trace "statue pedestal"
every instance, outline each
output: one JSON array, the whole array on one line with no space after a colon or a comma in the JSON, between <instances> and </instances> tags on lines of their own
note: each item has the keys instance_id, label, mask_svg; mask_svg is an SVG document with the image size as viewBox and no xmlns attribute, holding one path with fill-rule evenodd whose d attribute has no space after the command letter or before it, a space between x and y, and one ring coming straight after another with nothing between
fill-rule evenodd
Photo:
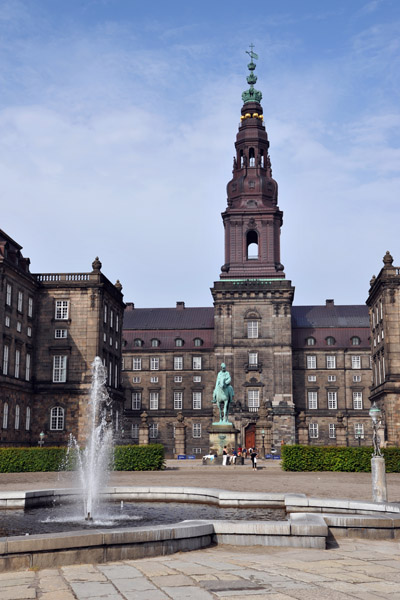
<instances>
[{"instance_id":1,"label":"statue pedestal","mask_svg":"<svg viewBox=\"0 0 400 600\"><path fill-rule=\"evenodd\" d=\"M226 446L229 452L237 448L237 442L239 430L235 428L233 424L229 423L213 423L208 430L209 436L209 448L219 456L222 455L224 446Z\"/></svg>"}]
</instances>

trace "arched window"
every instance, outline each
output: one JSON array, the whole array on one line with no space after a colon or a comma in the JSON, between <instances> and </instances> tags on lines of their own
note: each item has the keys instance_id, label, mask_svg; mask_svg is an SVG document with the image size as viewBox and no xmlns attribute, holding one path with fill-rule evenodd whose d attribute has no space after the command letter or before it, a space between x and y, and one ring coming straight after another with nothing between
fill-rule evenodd
<instances>
[{"instance_id":1,"label":"arched window","mask_svg":"<svg viewBox=\"0 0 400 600\"><path fill-rule=\"evenodd\" d=\"M249 151L249 166L251 167L255 167L255 155L254 148L250 148Z\"/></svg>"},{"instance_id":2,"label":"arched window","mask_svg":"<svg viewBox=\"0 0 400 600\"><path fill-rule=\"evenodd\" d=\"M141 347L143 345L143 341L140 339L136 338L134 341L134 346L139 347Z\"/></svg>"},{"instance_id":3,"label":"arched window","mask_svg":"<svg viewBox=\"0 0 400 600\"><path fill-rule=\"evenodd\" d=\"M64 410L61 406L56 406L51 409L50 418L50 430L55 431L62 431L64 428Z\"/></svg>"},{"instance_id":4,"label":"arched window","mask_svg":"<svg viewBox=\"0 0 400 600\"><path fill-rule=\"evenodd\" d=\"M154 347L158 347L160 345L160 341L157 339L153 338L151 341L151 346Z\"/></svg>"},{"instance_id":5,"label":"arched window","mask_svg":"<svg viewBox=\"0 0 400 600\"><path fill-rule=\"evenodd\" d=\"M265 165L264 150L261 150L260 153L260 164L261 168L264 168Z\"/></svg>"},{"instance_id":6,"label":"arched window","mask_svg":"<svg viewBox=\"0 0 400 600\"><path fill-rule=\"evenodd\" d=\"M353 336L351 339L351 343L353 346L357 346L361 344L361 341L359 337L357 336Z\"/></svg>"},{"instance_id":7,"label":"arched window","mask_svg":"<svg viewBox=\"0 0 400 600\"><path fill-rule=\"evenodd\" d=\"M256 260L259 258L258 235L255 230L251 230L247 232L246 240L247 252L247 260Z\"/></svg>"},{"instance_id":8,"label":"arched window","mask_svg":"<svg viewBox=\"0 0 400 600\"><path fill-rule=\"evenodd\" d=\"M31 410L29 406L26 409L26 416L25 427L26 431L28 431L30 430L31 414Z\"/></svg>"},{"instance_id":9,"label":"arched window","mask_svg":"<svg viewBox=\"0 0 400 600\"><path fill-rule=\"evenodd\" d=\"M306 342L307 346L314 346L316 342L315 338L311 336L306 339Z\"/></svg>"},{"instance_id":10,"label":"arched window","mask_svg":"<svg viewBox=\"0 0 400 600\"><path fill-rule=\"evenodd\" d=\"M326 339L326 341L327 345L331 346L335 345L336 341L334 337L332 336L328 336Z\"/></svg>"},{"instance_id":11,"label":"arched window","mask_svg":"<svg viewBox=\"0 0 400 600\"><path fill-rule=\"evenodd\" d=\"M19 430L20 424L20 406L17 404L15 408L15 422L14 426L15 430Z\"/></svg>"},{"instance_id":12,"label":"arched window","mask_svg":"<svg viewBox=\"0 0 400 600\"><path fill-rule=\"evenodd\" d=\"M175 341L175 346L178 347L182 347L184 343L183 341L184 340L180 338L176 338Z\"/></svg>"},{"instance_id":13,"label":"arched window","mask_svg":"<svg viewBox=\"0 0 400 600\"><path fill-rule=\"evenodd\" d=\"M3 406L3 429L7 429L8 427L8 413L9 407L7 402L5 402Z\"/></svg>"},{"instance_id":14,"label":"arched window","mask_svg":"<svg viewBox=\"0 0 400 600\"><path fill-rule=\"evenodd\" d=\"M202 346L203 342L204 341L200 338L195 338L194 341L194 346L198 347Z\"/></svg>"},{"instance_id":15,"label":"arched window","mask_svg":"<svg viewBox=\"0 0 400 600\"><path fill-rule=\"evenodd\" d=\"M240 150L240 168L243 168L244 164L244 159L243 150Z\"/></svg>"}]
</instances>

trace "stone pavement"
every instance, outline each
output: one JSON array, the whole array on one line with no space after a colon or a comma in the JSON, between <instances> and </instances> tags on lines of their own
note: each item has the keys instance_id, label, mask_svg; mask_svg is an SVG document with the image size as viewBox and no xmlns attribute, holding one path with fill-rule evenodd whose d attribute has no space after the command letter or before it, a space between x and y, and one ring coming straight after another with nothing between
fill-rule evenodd
<instances>
[{"instance_id":1,"label":"stone pavement","mask_svg":"<svg viewBox=\"0 0 400 600\"><path fill-rule=\"evenodd\" d=\"M108 564L67 566L55 569L0 574L0 600L21 600L25 599L58 600L239 600L346 600L351 599L372 600L385 599L400 600L400 543L395 541L379 541L375 542L345 539L340 541L340 547L322 551L311 549L286 548L236 547L221 546L197 551L147 559L122 561Z\"/></svg>"}]
</instances>

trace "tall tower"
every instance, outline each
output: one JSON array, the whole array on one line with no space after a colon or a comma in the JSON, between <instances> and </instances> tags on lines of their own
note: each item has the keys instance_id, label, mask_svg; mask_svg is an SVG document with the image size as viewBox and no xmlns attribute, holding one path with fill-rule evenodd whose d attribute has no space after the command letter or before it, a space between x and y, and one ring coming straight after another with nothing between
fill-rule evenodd
<instances>
[{"instance_id":1,"label":"tall tower","mask_svg":"<svg viewBox=\"0 0 400 600\"><path fill-rule=\"evenodd\" d=\"M280 257L280 232L283 214L278 207L278 186L272 175L268 136L264 125L261 92L253 88L257 80L255 72L257 56L251 45L248 81L250 87L242 95L243 104L235 146L236 152L233 163L233 176L227 187L227 208L222 215L225 234L225 262L221 269L220 278L211 290L215 308L215 337L216 367L225 362L232 376L235 393L235 425L241 432L240 443L261 446L257 430L260 417L265 418L265 408L269 408L273 419L272 440L275 444L281 441L295 443L295 429L292 384L291 309L294 293L291 282L286 280Z\"/></svg>"}]
</instances>

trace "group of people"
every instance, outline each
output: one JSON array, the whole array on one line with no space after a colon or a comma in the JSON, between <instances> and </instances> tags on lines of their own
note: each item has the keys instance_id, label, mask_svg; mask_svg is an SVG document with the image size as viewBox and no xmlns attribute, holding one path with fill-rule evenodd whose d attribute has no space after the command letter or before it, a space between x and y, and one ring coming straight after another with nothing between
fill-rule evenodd
<instances>
[{"instance_id":1,"label":"group of people","mask_svg":"<svg viewBox=\"0 0 400 600\"><path fill-rule=\"evenodd\" d=\"M224 465L235 464L237 457L245 457L250 456L252 464L252 469L257 471L257 460L258 454L256 449L251 448L247 449L245 448L239 447L237 451L235 450L229 451L226 446L224 446L222 456L222 464Z\"/></svg>"}]
</instances>

